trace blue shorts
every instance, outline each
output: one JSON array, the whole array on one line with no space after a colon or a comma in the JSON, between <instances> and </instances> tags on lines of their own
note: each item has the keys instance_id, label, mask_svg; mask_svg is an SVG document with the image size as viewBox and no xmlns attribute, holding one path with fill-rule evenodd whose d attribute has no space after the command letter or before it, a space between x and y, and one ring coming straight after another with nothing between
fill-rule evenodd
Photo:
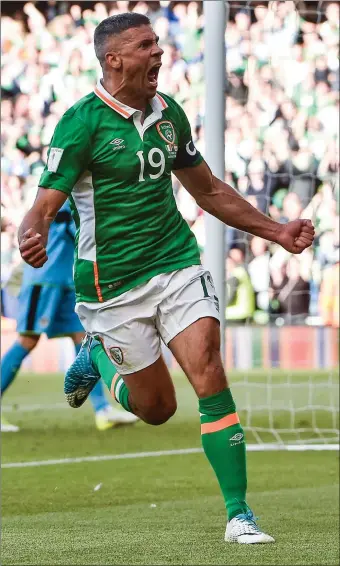
<instances>
[{"instance_id":1,"label":"blue shorts","mask_svg":"<svg viewBox=\"0 0 340 566\"><path fill-rule=\"evenodd\" d=\"M18 304L19 312L17 318L17 332L20 334L32 334L39 335L44 333L50 338L61 336L84 331L77 315L74 310L75 306L75 293L73 288L43 284L23 285L18 299L19 305Z\"/></svg>"}]
</instances>

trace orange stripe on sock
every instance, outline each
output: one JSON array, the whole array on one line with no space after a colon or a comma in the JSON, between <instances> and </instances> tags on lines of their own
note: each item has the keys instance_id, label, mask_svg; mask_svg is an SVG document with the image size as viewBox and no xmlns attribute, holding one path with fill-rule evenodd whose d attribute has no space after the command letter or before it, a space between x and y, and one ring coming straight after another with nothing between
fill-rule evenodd
<instances>
[{"instance_id":1,"label":"orange stripe on sock","mask_svg":"<svg viewBox=\"0 0 340 566\"><path fill-rule=\"evenodd\" d=\"M201 425L201 434L214 433L239 423L240 422L239 417L237 413L233 413L222 418L214 422L210 423L205 423Z\"/></svg>"},{"instance_id":2,"label":"orange stripe on sock","mask_svg":"<svg viewBox=\"0 0 340 566\"><path fill-rule=\"evenodd\" d=\"M117 400L115 396L114 391L115 385L119 377L119 375L120 374L116 373L113 378L112 381L111 385L110 392L113 398Z\"/></svg>"},{"instance_id":3,"label":"orange stripe on sock","mask_svg":"<svg viewBox=\"0 0 340 566\"><path fill-rule=\"evenodd\" d=\"M103 298L101 292L99 281L98 266L96 262L93 263L94 273L94 277L95 287L96 289L99 302L103 302Z\"/></svg>"}]
</instances>

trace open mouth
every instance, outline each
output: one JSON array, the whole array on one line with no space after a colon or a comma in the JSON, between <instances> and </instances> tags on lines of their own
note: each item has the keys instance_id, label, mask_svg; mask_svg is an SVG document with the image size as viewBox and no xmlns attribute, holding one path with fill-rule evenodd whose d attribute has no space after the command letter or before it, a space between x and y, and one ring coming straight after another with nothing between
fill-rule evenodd
<instances>
[{"instance_id":1,"label":"open mouth","mask_svg":"<svg viewBox=\"0 0 340 566\"><path fill-rule=\"evenodd\" d=\"M150 68L150 69L147 74L147 79L150 86L157 87L158 81L158 76L161 65L159 64L157 64Z\"/></svg>"}]
</instances>

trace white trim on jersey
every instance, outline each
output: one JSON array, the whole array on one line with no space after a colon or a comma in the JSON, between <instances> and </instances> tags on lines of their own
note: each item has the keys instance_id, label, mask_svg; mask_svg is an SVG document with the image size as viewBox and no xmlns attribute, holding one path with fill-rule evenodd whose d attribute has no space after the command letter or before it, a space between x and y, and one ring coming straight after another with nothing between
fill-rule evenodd
<instances>
[{"instance_id":1,"label":"white trim on jersey","mask_svg":"<svg viewBox=\"0 0 340 566\"><path fill-rule=\"evenodd\" d=\"M85 171L73 188L71 196L72 196L78 213L79 214L80 224L78 246L78 259L88 260L96 263L96 251L95 228L94 192L91 173L89 171Z\"/></svg>"},{"instance_id":2,"label":"white trim on jersey","mask_svg":"<svg viewBox=\"0 0 340 566\"><path fill-rule=\"evenodd\" d=\"M160 119L162 118L162 113L168 106L166 102L161 95L157 93L150 101L151 107L153 111L145 120L142 125L141 120L142 112L122 103L108 93L99 80L93 92L106 104L111 108L122 116L127 119L133 116L134 124L142 140L145 131Z\"/></svg>"}]
</instances>

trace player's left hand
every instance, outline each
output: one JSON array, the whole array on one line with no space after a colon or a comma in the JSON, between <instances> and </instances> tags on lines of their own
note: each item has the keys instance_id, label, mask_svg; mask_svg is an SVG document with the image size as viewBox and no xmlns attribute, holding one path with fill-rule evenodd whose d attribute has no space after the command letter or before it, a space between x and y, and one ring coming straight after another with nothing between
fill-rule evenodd
<instances>
[{"instance_id":1,"label":"player's left hand","mask_svg":"<svg viewBox=\"0 0 340 566\"><path fill-rule=\"evenodd\" d=\"M298 219L285 224L283 224L279 227L276 241L286 250L294 254L299 254L311 245L313 242L315 234L314 226L310 220Z\"/></svg>"}]
</instances>

